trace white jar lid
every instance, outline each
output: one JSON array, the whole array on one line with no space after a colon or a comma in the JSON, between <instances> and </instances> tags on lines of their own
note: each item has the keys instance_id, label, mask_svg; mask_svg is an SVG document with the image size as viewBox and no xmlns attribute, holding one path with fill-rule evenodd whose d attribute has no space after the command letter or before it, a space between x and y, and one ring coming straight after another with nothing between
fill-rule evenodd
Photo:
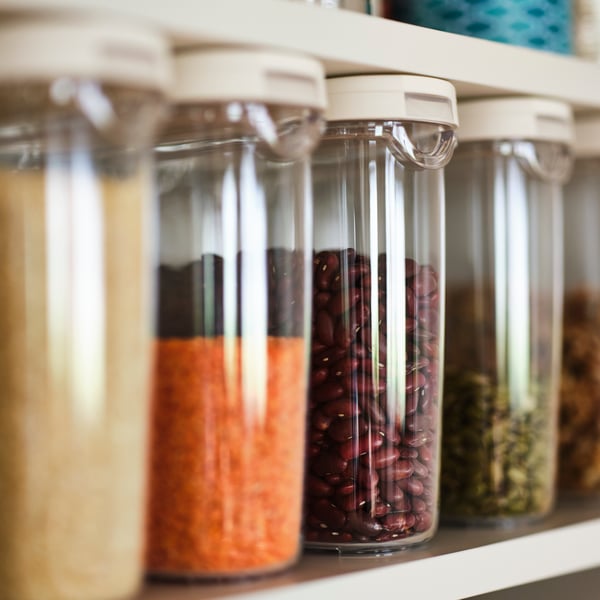
<instances>
[{"instance_id":1,"label":"white jar lid","mask_svg":"<svg viewBox=\"0 0 600 600\"><path fill-rule=\"evenodd\" d=\"M578 157L600 157L600 115L594 115L577 117L575 121L575 155Z\"/></svg>"},{"instance_id":2,"label":"white jar lid","mask_svg":"<svg viewBox=\"0 0 600 600\"><path fill-rule=\"evenodd\" d=\"M384 75L368 75L335 77L327 80L328 108L326 116L329 121L366 120L389 120L437 123L456 127L458 123L455 88L450 82L440 79L422 76L388 74Z\"/></svg>"},{"instance_id":3,"label":"white jar lid","mask_svg":"<svg viewBox=\"0 0 600 600\"><path fill-rule=\"evenodd\" d=\"M90 78L109 83L167 91L172 79L172 67L169 48L165 38L152 29L119 20L107 19L97 16L35 16L3 21L0 27L0 81L24 82L54 79L60 77Z\"/></svg>"},{"instance_id":4,"label":"white jar lid","mask_svg":"<svg viewBox=\"0 0 600 600\"><path fill-rule=\"evenodd\" d=\"M247 101L313 108L324 110L326 101L323 67L319 61L309 57L259 49L218 47L205 49L189 49L178 51L175 58L175 84L171 94L172 100L179 103Z\"/></svg>"},{"instance_id":5,"label":"white jar lid","mask_svg":"<svg viewBox=\"0 0 600 600\"><path fill-rule=\"evenodd\" d=\"M520 140L560 142L572 145L574 138L574 130L572 110L567 103L536 97L512 97L504 98L460 101L458 106L460 125L457 131L458 142L493 140Z\"/></svg>"}]
</instances>

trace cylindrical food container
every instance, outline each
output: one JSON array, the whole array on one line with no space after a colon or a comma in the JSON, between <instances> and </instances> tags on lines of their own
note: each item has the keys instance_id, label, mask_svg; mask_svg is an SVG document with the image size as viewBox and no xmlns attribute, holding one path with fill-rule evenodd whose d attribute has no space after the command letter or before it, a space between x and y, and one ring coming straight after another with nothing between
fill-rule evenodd
<instances>
[{"instance_id":1,"label":"cylindrical food container","mask_svg":"<svg viewBox=\"0 0 600 600\"><path fill-rule=\"evenodd\" d=\"M309 157L322 132L325 98L324 73L320 63L308 57L249 49L224 48L180 53L176 58L175 112L157 149L160 202L160 281L147 561L148 569L153 576L172 578L229 578L265 574L283 569L296 561L301 547L301 513L307 392L312 244L312 198Z\"/></svg>"},{"instance_id":2,"label":"cylindrical food container","mask_svg":"<svg viewBox=\"0 0 600 600\"><path fill-rule=\"evenodd\" d=\"M5 600L113 600L134 594L142 575L144 508L145 504L150 363L152 343L150 233L153 134L163 105L162 95L169 78L169 56L165 41L156 33L137 26L98 18L47 18L4 21L0 27L0 299L0 398L0 596Z\"/></svg>"},{"instance_id":3,"label":"cylindrical food container","mask_svg":"<svg viewBox=\"0 0 600 600\"><path fill-rule=\"evenodd\" d=\"M600 118L596 115L576 120L575 163L572 177L565 189L564 231L565 235L565 291L563 315L563 343L561 389L560 430L558 491L586 495L600 493L600 267L598 260L600 249L598 230L600 223Z\"/></svg>"},{"instance_id":4,"label":"cylindrical food container","mask_svg":"<svg viewBox=\"0 0 600 600\"><path fill-rule=\"evenodd\" d=\"M451 157L455 141L454 130L457 125L455 91L451 83L433 78L403 75L346 76L328 81L328 128L313 158L315 201L315 236L309 426L304 528L307 547L351 553L392 551L431 539L437 527L441 373L443 343L445 272L443 167Z\"/></svg>"},{"instance_id":5,"label":"cylindrical food container","mask_svg":"<svg viewBox=\"0 0 600 600\"><path fill-rule=\"evenodd\" d=\"M458 148L446 172L447 218L447 261L446 340L443 417L441 493L441 516L443 521L494 526L508 526L544 517L552 508L555 495L555 481L563 280L563 235L562 186L570 172L573 129L570 106L559 102L529 97L470 101L459 104Z\"/></svg>"},{"instance_id":6,"label":"cylindrical food container","mask_svg":"<svg viewBox=\"0 0 600 600\"><path fill-rule=\"evenodd\" d=\"M388 0L392 18L430 28L534 49L566 54L572 54L572 0Z\"/></svg>"}]
</instances>

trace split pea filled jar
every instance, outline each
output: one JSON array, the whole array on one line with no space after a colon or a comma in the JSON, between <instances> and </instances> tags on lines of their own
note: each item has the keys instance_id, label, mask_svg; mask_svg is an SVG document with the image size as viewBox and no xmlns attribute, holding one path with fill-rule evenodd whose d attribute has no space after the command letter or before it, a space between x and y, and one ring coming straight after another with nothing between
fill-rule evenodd
<instances>
[{"instance_id":1,"label":"split pea filled jar","mask_svg":"<svg viewBox=\"0 0 600 600\"><path fill-rule=\"evenodd\" d=\"M549 513L554 503L563 288L563 228L562 187L570 172L573 131L571 108L561 102L529 97L470 101L459 104L458 148L446 172L447 214L447 318L443 415L443 465L441 479L442 519L456 523L509 526L543 517Z\"/></svg>"},{"instance_id":2,"label":"split pea filled jar","mask_svg":"<svg viewBox=\"0 0 600 600\"><path fill-rule=\"evenodd\" d=\"M150 225L153 205L152 146L171 70L167 44L156 32L110 18L48 17L9 19L0 24L0 358L0 596L5 600L113 600L134 595L142 576L152 322Z\"/></svg>"},{"instance_id":3,"label":"split pea filled jar","mask_svg":"<svg viewBox=\"0 0 600 600\"><path fill-rule=\"evenodd\" d=\"M248 49L223 48L179 53L176 59L175 111L157 150L160 203L160 237L159 302L147 562L151 575L175 578L230 578L271 573L295 563L301 548L301 509L304 463L312 244L312 198L309 157L322 132L325 97L323 70L319 62L303 56Z\"/></svg>"},{"instance_id":4,"label":"split pea filled jar","mask_svg":"<svg viewBox=\"0 0 600 600\"><path fill-rule=\"evenodd\" d=\"M425 541L434 536L438 518L438 487L444 317L445 265L443 168L453 154L457 122L455 92L452 84L438 79L404 75L338 77L328 80L328 127L312 162L315 203L312 334L308 450L305 501L305 538L308 548L354 552L387 552Z\"/></svg>"},{"instance_id":5,"label":"split pea filled jar","mask_svg":"<svg viewBox=\"0 0 600 600\"><path fill-rule=\"evenodd\" d=\"M563 350L562 359L558 487L560 492L585 496L600 494L600 267L598 263L600 252L598 229L600 222L600 118L595 114L577 119L575 129L575 162L572 177L565 189L565 269L565 292L563 314Z\"/></svg>"}]
</instances>

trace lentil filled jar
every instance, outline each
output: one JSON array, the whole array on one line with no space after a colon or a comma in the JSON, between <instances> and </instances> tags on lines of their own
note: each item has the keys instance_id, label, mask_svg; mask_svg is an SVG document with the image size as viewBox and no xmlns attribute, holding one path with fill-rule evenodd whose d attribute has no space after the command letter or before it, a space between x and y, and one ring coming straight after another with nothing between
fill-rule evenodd
<instances>
[{"instance_id":1,"label":"lentil filled jar","mask_svg":"<svg viewBox=\"0 0 600 600\"><path fill-rule=\"evenodd\" d=\"M564 233L565 237L565 290L563 314L563 333L560 414L558 486L560 492L584 496L600 493L600 383L598 372L600 361L600 269L597 261L600 254L597 231L600 220L600 119L596 116L578 117L575 127L575 160L573 174L565 189Z\"/></svg>"},{"instance_id":2,"label":"lentil filled jar","mask_svg":"<svg viewBox=\"0 0 600 600\"><path fill-rule=\"evenodd\" d=\"M573 130L569 105L545 99L525 97L470 101L459 104L459 146L446 172L448 258L446 312L447 319L444 385L441 492L441 519L456 523L508 526L545 517L554 503L563 280L563 236L562 185L570 173Z\"/></svg>"},{"instance_id":3,"label":"lentil filled jar","mask_svg":"<svg viewBox=\"0 0 600 600\"><path fill-rule=\"evenodd\" d=\"M154 31L112 19L49 16L6 19L0 27L0 144L0 398L0 594L3 600L112 600L133 595L141 582L146 481L150 362L152 347L150 222L152 209L152 147L169 77L170 63L166 41Z\"/></svg>"},{"instance_id":4,"label":"lentil filled jar","mask_svg":"<svg viewBox=\"0 0 600 600\"><path fill-rule=\"evenodd\" d=\"M307 470L305 496L305 540L308 548L354 553L391 551L426 541L434 535L438 521L439 419L442 379L445 274L443 168L452 155L457 125L455 91L450 83L437 79L403 75L372 75L328 79L328 127L312 161L315 207L312 336Z\"/></svg>"},{"instance_id":5,"label":"lentil filled jar","mask_svg":"<svg viewBox=\"0 0 600 600\"><path fill-rule=\"evenodd\" d=\"M179 53L176 58L175 112L157 149L161 232L156 376L155 380L147 566L152 575L170 578L230 578L271 573L295 563L300 551L310 307L312 208L309 156L322 131L325 96L322 65L308 57L250 49L223 48Z\"/></svg>"}]
</instances>

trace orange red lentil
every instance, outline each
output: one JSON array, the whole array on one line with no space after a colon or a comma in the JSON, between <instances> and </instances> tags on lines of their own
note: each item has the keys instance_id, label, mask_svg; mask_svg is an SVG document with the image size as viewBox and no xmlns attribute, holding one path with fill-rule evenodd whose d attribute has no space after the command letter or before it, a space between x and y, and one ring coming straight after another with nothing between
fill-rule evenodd
<instances>
[{"instance_id":1,"label":"orange red lentil","mask_svg":"<svg viewBox=\"0 0 600 600\"><path fill-rule=\"evenodd\" d=\"M158 339L154 399L147 554L147 567L151 573L176 576L212 577L261 573L280 569L293 563L299 554L306 402L305 345L302 338L267 337L265 353L244 350L241 339L196 337L185 339Z\"/></svg>"}]
</instances>

